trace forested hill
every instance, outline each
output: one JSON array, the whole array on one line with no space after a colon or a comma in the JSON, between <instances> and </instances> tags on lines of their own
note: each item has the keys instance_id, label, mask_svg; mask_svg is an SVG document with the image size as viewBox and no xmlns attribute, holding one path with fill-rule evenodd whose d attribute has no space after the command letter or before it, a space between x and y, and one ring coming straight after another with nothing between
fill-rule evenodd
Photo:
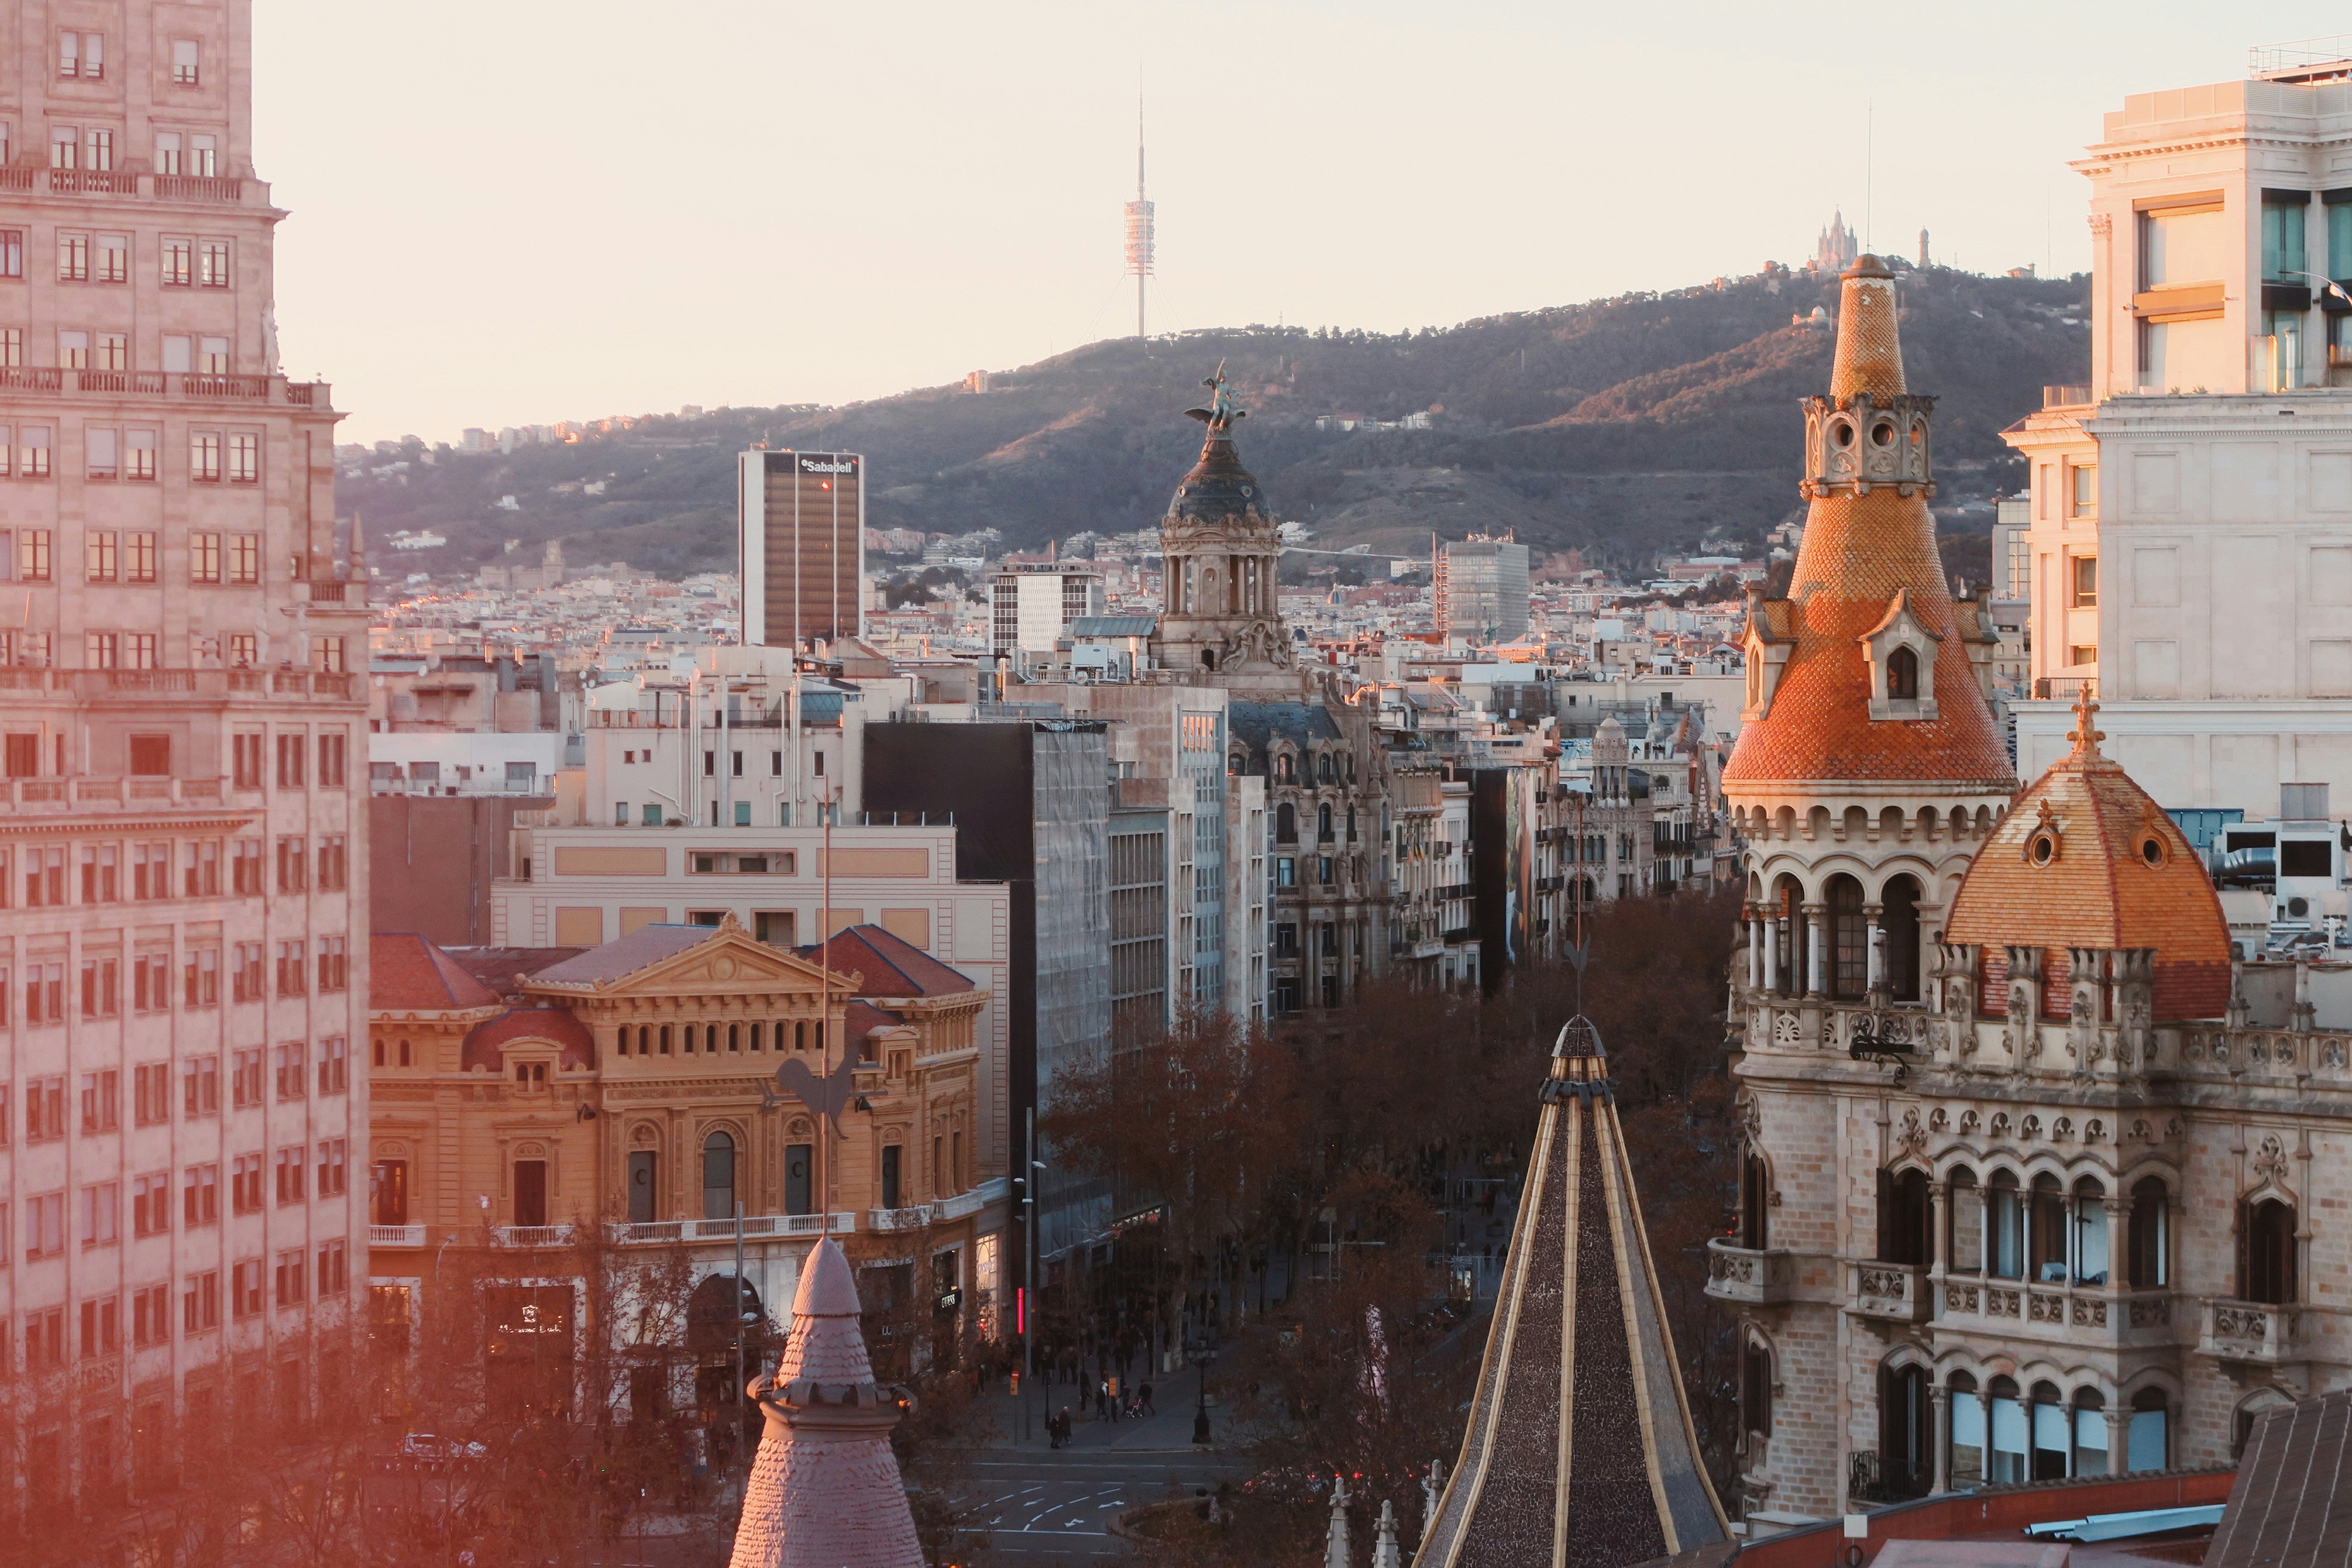
<instances>
[{"instance_id":1,"label":"forested hill","mask_svg":"<svg viewBox=\"0 0 2352 1568\"><path fill-rule=\"evenodd\" d=\"M1428 533L1515 528L1521 541L1629 567L1709 538L1751 545L1796 506L1801 397L1826 387L1833 332L1811 312L1837 309L1835 279L1786 273L1664 294L1633 296L1396 334L1252 327L1103 342L993 376L987 394L934 387L841 407L723 408L695 417L660 416L578 444L520 447L510 456L408 452L405 470L341 479L338 510L362 514L371 538L430 526L449 546L400 561L447 572L559 537L572 564L619 560L671 576L732 564L735 454L751 441L867 456L870 526L958 533L992 525L1016 548L1083 531L1122 531L1154 523L1197 449L1200 426L1181 416L1222 358L1249 415L1238 440L1283 517L1307 523L1318 546L1425 551ZM2087 281L1991 278L1933 268L1901 275L1902 328L1910 386L1937 395L1941 505L2016 486L2022 475L1995 433L2040 405L2042 385L2085 379ZM1317 416L1341 414L1391 421L1427 412L1429 429L1318 429Z\"/></svg>"}]
</instances>

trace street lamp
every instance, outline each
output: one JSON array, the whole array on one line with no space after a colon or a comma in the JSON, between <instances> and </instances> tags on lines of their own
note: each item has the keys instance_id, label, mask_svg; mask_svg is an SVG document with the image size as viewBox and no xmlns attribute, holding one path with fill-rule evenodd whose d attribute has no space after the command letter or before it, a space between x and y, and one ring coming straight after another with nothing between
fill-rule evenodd
<instances>
[{"instance_id":1,"label":"street lamp","mask_svg":"<svg viewBox=\"0 0 2352 1568\"><path fill-rule=\"evenodd\" d=\"M1216 1358L1216 1351L1203 1340L1199 1350L1200 1370L1198 1402L1192 1441L1197 1445L1207 1445L1211 1440L1210 1418L1206 1407L1206 1377Z\"/></svg>"}]
</instances>

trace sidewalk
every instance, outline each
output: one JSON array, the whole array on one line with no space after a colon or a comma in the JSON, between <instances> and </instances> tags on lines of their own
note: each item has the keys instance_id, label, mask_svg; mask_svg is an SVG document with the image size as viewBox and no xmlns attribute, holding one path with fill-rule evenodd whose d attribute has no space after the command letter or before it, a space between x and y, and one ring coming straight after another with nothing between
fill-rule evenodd
<instances>
[{"instance_id":1,"label":"sidewalk","mask_svg":"<svg viewBox=\"0 0 2352 1568\"><path fill-rule=\"evenodd\" d=\"M1115 1421L1095 1417L1089 1405L1082 1410L1079 1386L1059 1380L1048 1385L1042 1378L1025 1384L1024 1395L1017 1399L999 1388L975 1402L986 1409L997 1427L992 1448L1044 1451L1049 1447L1045 1417L1067 1405L1074 1418L1069 1449L1130 1452L1191 1450L1201 1371L1195 1367L1150 1379L1157 1415ZM1229 1438L1229 1408L1213 1393L1208 1405L1214 1447ZM1023 1405L1027 1406L1027 1436L1023 1436Z\"/></svg>"}]
</instances>

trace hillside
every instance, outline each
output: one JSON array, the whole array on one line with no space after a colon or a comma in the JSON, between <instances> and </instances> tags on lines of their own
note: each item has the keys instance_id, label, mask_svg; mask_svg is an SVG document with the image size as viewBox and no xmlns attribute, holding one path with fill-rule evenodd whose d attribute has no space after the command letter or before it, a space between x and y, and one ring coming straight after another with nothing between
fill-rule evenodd
<instances>
[{"instance_id":1,"label":"hillside","mask_svg":"<svg viewBox=\"0 0 2352 1568\"><path fill-rule=\"evenodd\" d=\"M870 466L869 525L958 533L992 525L1013 547L1034 547L1082 530L1119 532L1154 523L1198 447L1198 427L1181 416L1221 358L1250 412L1241 447L1283 515L1308 524L1321 548L1425 549L1428 532L1515 528L1521 541L1625 566L1712 538L1753 545L1795 506L1801 397L1825 386L1832 346L1827 325L1790 321L1837 305L1835 279L1783 274L1667 294L1633 296L1393 335L1251 327L1097 343L995 376L987 395L935 387L842 407L723 408L695 418L659 416L575 445L520 447L510 456L409 452L406 471L342 479L338 510L362 514L371 538L430 526L451 541L414 563L445 573L559 538L572 563L620 560L671 576L733 562L734 455L748 443L865 453ZM2081 381L2088 359L2087 281L1991 279L1938 268L1903 274L1903 331L1911 386L1937 395L1942 504L2014 488L2023 478L1995 433L2039 405L2043 384ZM1429 430L1318 430L1316 416L1341 412L1387 421L1428 410Z\"/></svg>"}]
</instances>

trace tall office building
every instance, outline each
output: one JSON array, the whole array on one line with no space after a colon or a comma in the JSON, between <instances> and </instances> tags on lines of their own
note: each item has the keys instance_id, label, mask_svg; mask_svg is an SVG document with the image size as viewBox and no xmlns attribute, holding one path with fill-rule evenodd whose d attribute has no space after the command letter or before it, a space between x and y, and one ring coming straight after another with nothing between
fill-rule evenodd
<instances>
[{"instance_id":1,"label":"tall office building","mask_svg":"<svg viewBox=\"0 0 2352 1568\"><path fill-rule=\"evenodd\" d=\"M1530 621L1529 548L1512 542L1507 533L1500 538L1475 535L1442 545L1437 561L1434 591L1436 629L1453 639L1479 644L1507 642L1526 635Z\"/></svg>"},{"instance_id":2,"label":"tall office building","mask_svg":"<svg viewBox=\"0 0 2352 1568\"><path fill-rule=\"evenodd\" d=\"M996 574L992 583L992 653L1002 655L1018 651L1052 652L1077 618L1103 616L1106 606L1104 578L1099 573L1036 563Z\"/></svg>"},{"instance_id":3,"label":"tall office building","mask_svg":"<svg viewBox=\"0 0 2352 1568\"><path fill-rule=\"evenodd\" d=\"M740 454L739 474L740 544L745 643L794 648L862 635L864 508L863 458L856 454L754 450Z\"/></svg>"},{"instance_id":4,"label":"tall office building","mask_svg":"<svg viewBox=\"0 0 2352 1568\"><path fill-rule=\"evenodd\" d=\"M331 1336L363 1287L364 1074L350 1067L364 1038L365 704L352 666L367 649L363 570L336 559L330 388L280 374L272 307L273 199L250 156L250 0L129 0L103 8L27 7L0 89L0 128L22 152L0 168L0 289L17 295L0 331L0 724L7 779L0 855L1 1202L8 1217L0 1312L26 1495L49 1500L139 1479L173 1414L299 1401L349 1354Z\"/></svg>"}]
</instances>

